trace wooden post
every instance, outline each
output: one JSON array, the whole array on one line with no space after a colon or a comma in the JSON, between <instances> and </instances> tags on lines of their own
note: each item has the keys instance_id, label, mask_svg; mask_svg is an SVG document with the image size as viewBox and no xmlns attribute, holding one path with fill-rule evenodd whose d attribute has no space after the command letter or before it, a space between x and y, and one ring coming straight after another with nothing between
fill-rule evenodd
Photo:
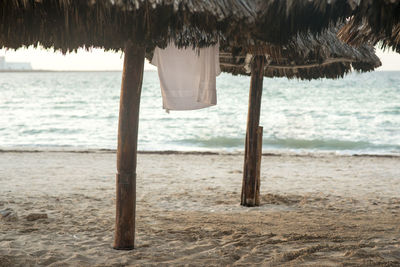
<instances>
[{"instance_id":1,"label":"wooden post","mask_svg":"<svg viewBox=\"0 0 400 267\"><path fill-rule=\"evenodd\" d=\"M246 206L255 206L257 203L256 199L257 185L257 168L258 162L257 151L259 135L257 132L259 128L260 115L262 91L264 69L266 58L262 55L258 55L254 57L251 68L251 81L249 97L249 101L247 125L244 166L241 199L241 205Z\"/></svg>"},{"instance_id":2,"label":"wooden post","mask_svg":"<svg viewBox=\"0 0 400 267\"><path fill-rule=\"evenodd\" d=\"M260 204L260 175L261 169L262 149L262 145L263 131L263 127L259 126L257 130L257 158L256 156L257 161L256 172L256 191L255 202L255 206L259 206Z\"/></svg>"},{"instance_id":3,"label":"wooden post","mask_svg":"<svg viewBox=\"0 0 400 267\"><path fill-rule=\"evenodd\" d=\"M116 185L116 211L115 234L113 248L123 250L129 250L134 248L135 232L136 190L136 172L138 127L140 102L143 73L145 50L143 47L134 47L130 41L125 46L125 53L121 87L118 134L117 164Z\"/></svg>"}]
</instances>

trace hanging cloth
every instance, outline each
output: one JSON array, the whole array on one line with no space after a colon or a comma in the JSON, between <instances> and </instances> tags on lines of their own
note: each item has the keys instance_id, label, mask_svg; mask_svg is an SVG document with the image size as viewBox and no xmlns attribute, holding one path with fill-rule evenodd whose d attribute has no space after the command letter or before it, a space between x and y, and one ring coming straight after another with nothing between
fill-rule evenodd
<instances>
[{"instance_id":1,"label":"hanging cloth","mask_svg":"<svg viewBox=\"0 0 400 267\"><path fill-rule=\"evenodd\" d=\"M219 44L210 47L194 49L190 48L184 48L180 49L171 43L164 49L156 47L154 53L151 63L157 67L160 82L163 101L163 108L167 110L192 110L199 109L216 105L217 101L216 90L216 76L220 75L219 56Z\"/></svg>"}]
</instances>

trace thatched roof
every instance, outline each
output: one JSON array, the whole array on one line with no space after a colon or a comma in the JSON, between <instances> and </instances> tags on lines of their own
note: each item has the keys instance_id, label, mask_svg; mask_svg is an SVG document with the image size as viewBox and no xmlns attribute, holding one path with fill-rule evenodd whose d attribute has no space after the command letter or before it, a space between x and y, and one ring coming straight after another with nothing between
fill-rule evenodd
<instances>
[{"instance_id":1,"label":"thatched roof","mask_svg":"<svg viewBox=\"0 0 400 267\"><path fill-rule=\"evenodd\" d=\"M340 41L336 36L337 28L333 27L319 35L307 34L299 34L291 39L288 44L283 46L273 45L265 43L261 48L268 58L268 64L265 69L264 74L265 77L281 77L305 79L330 78L337 78L342 77L353 69L364 72L373 70L381 65L379 58L375 55L373 47L365 45L355 48ZM246 71L246 54L252 51L240 48L233 49L229 47L223 47L220 53L220 63L222 71L234 74L249 75Z\"/></svg>"},{"instance_id":2,"label":"thatched roof","mask_svg":"<svg viewBox=\"0 0 400 267\"><path fill-rule=\"evenodd\" d=\"M40 44L47 48L53 47L64 52L76 49L80 47L102 47L108 49L119 50L123 48L126 41L130 40L137 44L152 47L156 44L160 46L164 45L173 38L179 46L195 45L200 46L213 43L219 38L225 38L232 45L245 45L255 39L276 43L283 43L296 33L309 31L318 32L324 29L332 22L344 19L351 11L347 1L339 0L212 0L205 1L200 0L0 0L0 46L12 48Z\"/></svg>"},{"instance_id":3,"label":"thatched roof","mask_svg":"<svg viewBox=\"0 0 400 267\"><path fill-rule=\"evenodd\" d=\"M344 41L352 45L358 46L363 43L370 43L371 45L375 45L380 42L383 48L391 48L400 53L400 0L361 0L359 4L354 11L354 15L348 23L343 27L339 33L339 37Z\"/></svg>"}]
</instances>

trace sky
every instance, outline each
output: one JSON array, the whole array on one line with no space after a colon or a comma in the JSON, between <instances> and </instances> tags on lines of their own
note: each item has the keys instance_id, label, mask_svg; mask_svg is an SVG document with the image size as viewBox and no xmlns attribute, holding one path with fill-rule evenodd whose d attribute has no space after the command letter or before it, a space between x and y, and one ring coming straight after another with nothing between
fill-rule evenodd
<instances>
[{"instance_id":1,"label":"sky","mask_svg":"<svg viewBox=\"0 0 400 267\"><path fill-rule=\"evenodd\" d=\"M30 48L22 48L15 51L11 50L0 49L0 56L6 56L6 61L11 62L31 62L33 68L39 70L92 70L111 70L115 71L122 70L123 62L123 52L106 52L101 49L92 49L88 51L81 49L76 53L75 52L64 55L62 53L38 48L28 47ZM400 54L390 51L383 51L377 48L377 54L382 62L382 66L376 70L381 71L390 71L396 70L400 71ZM145 66L145 70L155 70L155 67L151 65L146 61Z\"/></svg>"}]
</instances>

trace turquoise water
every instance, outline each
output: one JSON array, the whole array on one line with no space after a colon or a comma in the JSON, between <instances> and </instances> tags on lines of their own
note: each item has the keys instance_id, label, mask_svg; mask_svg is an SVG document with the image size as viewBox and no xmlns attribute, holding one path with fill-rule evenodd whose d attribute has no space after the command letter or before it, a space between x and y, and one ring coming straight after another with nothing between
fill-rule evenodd
<instances>
[{"instance_id":1,"label":"turquoise water","mask_svg":"<svg viewBox=\"0 0 400 267\"><path fill-rule=\"evenodd\" d=\"M260 124L264 127L263 152L303 151L310 152L331 151L341 153L400 154L400 72L375 72L364 74L352 74L340 80L330 80L302 81L282 79L264 79L264 86ZM50 72L46 73L0 73L0 149L58 147L76 149L115 149L116 145L121 72ZM157 72L145 72L142 95L139 136L139 150L206 150L239 151L243 150L247 113L249 78L224 74L217 78L218 105L207 109L192 111L174 111L168 114L161 108L162 104Z\"/></svg>"}]
</instances>

